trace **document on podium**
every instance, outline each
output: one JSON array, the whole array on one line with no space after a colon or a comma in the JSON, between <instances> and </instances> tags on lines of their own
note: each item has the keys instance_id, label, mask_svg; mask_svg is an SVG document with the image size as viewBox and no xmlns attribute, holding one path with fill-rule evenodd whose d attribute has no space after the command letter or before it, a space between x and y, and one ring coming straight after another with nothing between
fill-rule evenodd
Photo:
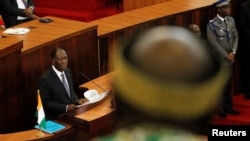
<instances>
[{"instance_id":1,"label":"document on podium","mask_svg":"<svg viewBox=\"0 0 250 141\"><path fill-rule=\"evenodd\" d=\"M66 128L66 126L56 122L49 120L47 121L46 122L46 128L41 128L41 130L50 134L52 134L65 128ZM39 125L35 125L35 128L39 129Z\"/></svg>"},{"instance_id":2,"label":"document on podium","mask_svg":"<svg viewBox=\"0 0 250 141\"><path fill-rule=\"evenodd\" d=\"M79 108L93 103L95 103L102 100L105 96L106 98L106 96L109 92L110 91L105 91L107 92L104 92L98 95L99 96L94 99L90 101L84 103L80 105L75 106Z\"/></svg>"}]
</instances>

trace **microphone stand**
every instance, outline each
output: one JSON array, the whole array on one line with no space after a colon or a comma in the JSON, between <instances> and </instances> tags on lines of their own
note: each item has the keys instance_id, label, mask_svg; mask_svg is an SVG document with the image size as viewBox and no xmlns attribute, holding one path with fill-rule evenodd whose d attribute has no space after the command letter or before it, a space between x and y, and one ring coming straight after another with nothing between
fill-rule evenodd
<instances>
[{"instance_id":1,"label":"microphone stand","mask_svg":"<svg viewBox=\"0 0 250 141\"><path fill-rule=\"evenodd\" d=\"M81 75L94 84L99 88L103 90L105 92L107 92L107 90L106 90L93 81L91 79L81 72L80 73Z\"/></svg>"},{"instance_id":2,"label":"microphone stand","mask_svg":"<svg viewBox=\"0 0 250 141\"><path fill-rule=\"evenodd\" d=\"M85 73L80 72L81 75L89 81L91 82L96 86L105 92L109 92L103 88L92 80L84 74ZM109 93L111 94L111 103L110 108L114 108L115 106L113 93L112 89Z\"/></svg>"}]
</instances>

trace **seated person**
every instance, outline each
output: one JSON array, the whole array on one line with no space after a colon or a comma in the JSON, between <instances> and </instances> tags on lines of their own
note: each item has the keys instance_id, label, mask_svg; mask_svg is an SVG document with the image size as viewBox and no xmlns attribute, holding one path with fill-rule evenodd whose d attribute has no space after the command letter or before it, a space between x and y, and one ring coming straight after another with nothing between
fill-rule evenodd
<instances>
[{"instance_id":1,"label":"seated person","mask_svg":"<svg viewBox=\"0 0 250 141\"><path fill-rule=\"evenodd\" d=\"M33 19L39 19L40 17L34 14L34 4L33 0L0 0L0 15L2 16L4 23L5 27L8 28L25 22L29 21Z\"/></svg>"}]
</instances>

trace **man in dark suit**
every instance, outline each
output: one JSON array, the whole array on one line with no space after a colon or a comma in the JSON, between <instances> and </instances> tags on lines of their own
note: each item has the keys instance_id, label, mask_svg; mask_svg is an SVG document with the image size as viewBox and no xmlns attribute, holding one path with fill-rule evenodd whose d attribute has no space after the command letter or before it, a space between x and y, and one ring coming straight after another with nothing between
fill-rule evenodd
<instances>
[{"instance_id":1,"label":"man in dark suit","mask_svg":"<svg viewBox=\"0 0 250 141\"><path fill-rule=\"evenodd\" d=\"M8 28L15 25L32 20L33 19L39 19L39 16L35 15L34 12L34 4L33 0L0 0L0 14L2 17L6 28Z\"/></svg>"},{"instance_id":2,"label":"man in dark suit","mask_svg":"<svg viewBox=\"0 0 250 141\"><path fill-rule=\"evenodd\" d=\"M245 99L250 99L250 65L249 61L250 57L249 52L250 54L250 48L249 44L250 38L250 0L246 0L245 2L240 5L238 18L237 22L239 31L239 44L240 48L241 66L242 71L243 87L245 95Z\"/></svg>"},{"instance_id":3,"label":"man in dark suit","mask_svg":"<svg viewBox=\"0 0 250 141\"><path fill-rule=\"evenodd\" d=\"M230 69L232 73L233 68L233 65L235 61L235 55L237 51L238 47L238 34L235 23L234 19L230 16L231 12L231 6L228 0L221 0L214 4L217 10L217 15L213 19L208 22L207 27L207 39L209 43L209 44L215 51L215 52L222 61L225 67L231 68ZM240 113L239 112L233 109L233 105L231 93L231 77L228 81L227 85L225 86L221 110L220 108L219 116L223 118L226 118L227 114L237 115Z\"/></svg>"},{"instance_id":4,"label":"man in dark suit","mask_svg":"<svg viewBox=\"0 0 250 141\"><path fill-rule=\"evenodd\" d=\"M52 120L56 119L58 115L71 111L77 108L76 105L78 104L82 104L86 101L83 98L79 99L78 98L73 88L73 83L70 69L67 68L68 61L68 57L66 51L60 48L57 48L52 51L51 55L52 61L52 67L49 68L40 78L38 82L38 87L40 91L41 97L45 112L46 119L48 120Z\"/></svg>"}]
</instances>

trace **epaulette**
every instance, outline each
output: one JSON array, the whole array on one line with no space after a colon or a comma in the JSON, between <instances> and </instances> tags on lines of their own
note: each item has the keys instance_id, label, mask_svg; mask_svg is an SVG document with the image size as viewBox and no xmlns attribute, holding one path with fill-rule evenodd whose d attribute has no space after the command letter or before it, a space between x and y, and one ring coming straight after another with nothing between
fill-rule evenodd
<instances>
[{"instance_id":1,"label":"epaulette","mask_svg":"<svg viewBox=\"0 0 250 141\"><path fill-rule=\"evenodd\" d=\"M208 21L211 23L216 21L216 18L214 18Z\"/></svg>"}]
</instances>

